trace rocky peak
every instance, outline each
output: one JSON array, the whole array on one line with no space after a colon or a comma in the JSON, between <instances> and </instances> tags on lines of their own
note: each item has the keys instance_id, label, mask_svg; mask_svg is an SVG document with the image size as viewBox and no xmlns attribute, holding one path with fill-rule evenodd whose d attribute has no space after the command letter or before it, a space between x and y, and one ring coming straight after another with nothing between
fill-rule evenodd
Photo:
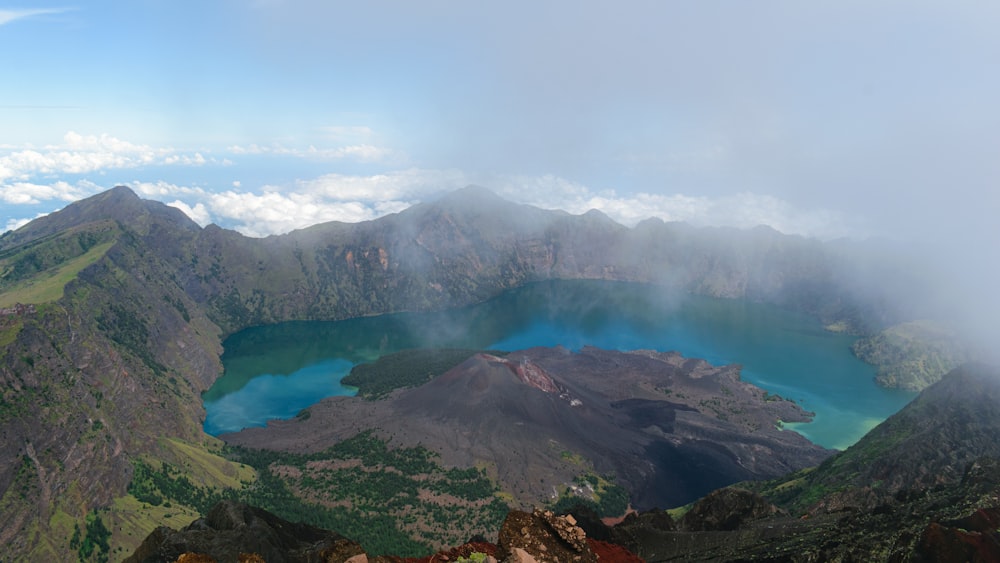
<instances>
[{"instance_id":1,"label":"rocky peak","mask_svg":"<svg viewBox=\"0 0 1000 563\"><path fill-rule=\"evenodd\" d=\"M505 366L523 383L529 386L547 393L559 393L560 389L551 376L544 369L533 362L527 357L522 356L518 361L512 361L507 359L484 353L479 355L484 361L500 363Z\"/></svg>"},{"instance_id":2,"label":"rocky peak","mask_svg":"<svg viewBox=\"0 0 1000 563\"><path fill-rule=\"evenodd\" d=\"M750 491L733 487L728 487L714 491L697 502L684 516L681 522L683 528L690 531L723 531L736 530L748 522L775 515L780 511L760 495Z\"/></svg>"},{"instance_id":3,"label":"rocky peak","mask_svg":"<svg viewBox=\"0 0 1000 563\"><path fill-rule=\"evenodd\" d=\"M129 226L134 230L144 234L148 232L152 224L161 223L182 231L196 231L201 228L178 209L159 202L141 199L127 186L118 186L112 189L75 202L60 210L35 220L16 231L8 233L0 238L0 249L13 247L84 225L97 222L110 220Z\"/></svg>"}]
</instances>

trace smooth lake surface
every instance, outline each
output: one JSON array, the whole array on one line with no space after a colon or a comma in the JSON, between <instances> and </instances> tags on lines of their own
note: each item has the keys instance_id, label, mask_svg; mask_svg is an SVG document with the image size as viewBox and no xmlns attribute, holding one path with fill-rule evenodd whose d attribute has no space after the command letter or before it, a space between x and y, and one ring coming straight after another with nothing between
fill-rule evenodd
<instances>
[{"instance_id":1,"label":"smooth lake surface","mask_svg":"<svg viewBox=\"0 0 1000 563\"><path fill-rule=\"evenodd\" d=\"M916 394L878 387L873 381L874 369L853 356L850 350L854 337L825 331L815 319L773 306L742 301L670 294L663 288L638 284L595 281L553 281L513 290L485 303L448 312L395 314L331 322L291 322L244 330L225 340L224 373L203 397L207 415L204 430L213 435L265 424L268 419L291 417L325 397L355 393L339 381L357 363L370 362L387 353L418 347L452 347L511 350L542 346L562 346L574 350L590 345L608 349L675 351L719 365L734 363L743 365L742 378L769 391L794 400L817 415L812 423L786 424L823 446L842 449L852 444L874 426L904 406Z\"/></svg>"}]
</instances>

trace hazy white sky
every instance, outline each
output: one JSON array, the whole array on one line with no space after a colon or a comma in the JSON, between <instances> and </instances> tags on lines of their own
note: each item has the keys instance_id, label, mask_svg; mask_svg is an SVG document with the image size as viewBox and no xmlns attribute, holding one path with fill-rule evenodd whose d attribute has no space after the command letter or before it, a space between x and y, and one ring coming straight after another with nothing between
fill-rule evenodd
<instances>
[{"instance_id":1,"label":"hazy white sky","mask_svg":"<svg viewBox=\"0 0 1000 563\"><path fill-rule=\"evenodd\" d=\"M783 231L823 237L885 233L907 236L962 232L967 241L993 248L1000 199L1000 4L990 1L618 1L369 1L283 0L23 2L0 2L0 232L119 183L183 209L201 223L214 222L255 236L280 232L327 220L355 221L373 218L470 183L483 185L510 199L578 213L597 207L627 225L649 216L739 227L765 223Z\"/></svg>"}]
</instances>

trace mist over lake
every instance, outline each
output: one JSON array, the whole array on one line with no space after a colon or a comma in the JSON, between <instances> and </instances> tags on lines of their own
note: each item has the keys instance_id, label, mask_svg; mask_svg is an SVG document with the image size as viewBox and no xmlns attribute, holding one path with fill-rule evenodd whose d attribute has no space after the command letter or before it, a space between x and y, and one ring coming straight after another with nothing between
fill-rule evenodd
<instances>
[{"instance_id":1,"label":"mist over lake","mask_svg":"<svg viewBox=\"0 0 1000 563\"><path fill-rule=\"evenodd\" d=\"M827 331L812 317L764 304L671 293L659 286L603 281L551 281L512 290L482 304L454 310L430 313L403 313L331 322L291 322L245 329L225 341L224 374L203 396L206 411L205 430L213 435L266 424L268 419L289 418L325 397L354 394L354 390L339 383L353 366L405 348L450 347L514 350L540 346L562 346L576 351L585 346L622 350L648 349L677 352L717 364L741 364L742 378L816 413L812 423L786 425L824 446L841 449L857 441L867 431L906 404L915 394L878 387L873 381L874 369L853 356L849 348L856 338Z\"/></svg>"}]
</instances>

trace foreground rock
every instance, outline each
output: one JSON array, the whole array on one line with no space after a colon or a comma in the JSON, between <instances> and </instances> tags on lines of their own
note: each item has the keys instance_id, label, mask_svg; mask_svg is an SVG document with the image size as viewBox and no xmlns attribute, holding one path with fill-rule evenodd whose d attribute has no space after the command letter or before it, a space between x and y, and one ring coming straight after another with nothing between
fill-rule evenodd
<instances>
[{"instance_id":1,"label":"foreground rock","mask_svg":"<svg viewBox=\"0 0 1000 563\"><path fill-rule=\"evenodd\" d=\"M513 511L509 514L500 531L498 542L498 556L505 561L528 563L534 561L540 563L596 563L597 558L588 545L585 532L577 526L573 516L556 516L551 512L536 510L532 513Z\"/></svg>"},{"instance_id":2,"label":"foreground rock","mask_svg":"<svg viewBox=\"0 0 1000 563\"><path fill-rule=\"evenodd\" d=\"M299 523L291 523L263 510L233 501L223 501L213 507L205 517L197 520L181 531L176 531L166 527L156 528L125 563L213 562L221 563L235 562L302 563L322 561L328 563L362 563L368 560L361 546L336 533Z\"/></svg>"},{"instance_id":3,"label":"foreground rock","mask_svg":"<svg viewBox=\"0 0 1000 563\"><path fill-rule=\"evenodd\" d=\"M772 516L744 520L738 527L724 530L707 528L704 521L683 518L678 527L670 529L643 515L630 518L609 531L615 538L648 562L675 561L750 561L794 562L845 561L887 561L921 563L935 561L1000 561L1000 501L1000 461L985 459L971 465L965 479L957 484L926 489L900 496L870 510L848 510L818 513L805 517L776 511ZM725 513L721 501L739 496L719 495L708 501L715 506L710 512ZM695 528L686 528L685 523L692 523Z\"/></svg>"},{"instance_id":4,"label":"foreground rock","mask_svg":"<svg viewBox=\"0 0 1000 563\"><path fill-rule=\"evenodd\" d=\"M622 547L605 542L589 540L571 515L562 516L536 509L533 513L512 511L503 523L496 545L484 542L470 543L420 559L406 559L390 556L369 557L359 545L334 532L284 520L266 511L233 501L223 501L212 508L207 515L179 532L162 526L150 534L132 556L125 559L125 563L366 563L439 563L477 558L490 563L596 563L600 560L622 563L640 563L640 559Z\"/></svg>"}]
</instances>

